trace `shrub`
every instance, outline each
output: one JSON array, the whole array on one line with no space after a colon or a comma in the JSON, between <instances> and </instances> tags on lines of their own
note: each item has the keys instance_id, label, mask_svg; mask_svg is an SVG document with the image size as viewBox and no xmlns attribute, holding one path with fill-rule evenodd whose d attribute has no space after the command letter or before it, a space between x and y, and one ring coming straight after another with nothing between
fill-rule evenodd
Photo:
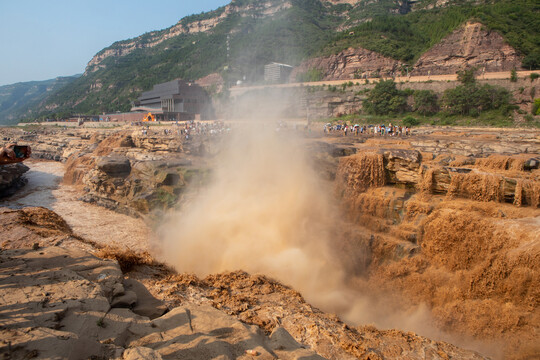
<instances>
[{"instance_id":1,"label":"shrub","mask_svg":"<svg viewBox=\"0 0 540 360\"><path fill-rule=\"evenodd\" d=\"M403 124L404 125L408 127L412 127L420 124L420 121L417 119L409 115L404 118L402 122Z\"/></svg>"},{"instance_id":2,"label":"shrub","mask_svg":"<svg viewBox=\"0 0 540 360\"><path fill-rule=\"evenodd\" d=\"M540 74L538 73L532 73L531 72L530 77L531 82L540 77Z\"/></svg>"},{"instance_id":3,"label":"shrub","mask_svg":"<svg viewBox=\"0 0 540 360\"><path fill-rule=\"evenodd\" d=\"M413 90L409 88L406 88L402 90L403 94L407 96L410 96L414 94L414 90Z\"/></svg>"},{"instance_id":4,"label":"shrub","mask_svg":"<svg viewBox=\"0 0 540 360\"><path fill-rule=\"evenodd\" d=\"M534 115L540 115L540 98L538 98L534 100L531 113Z\"/></svg>"},{"instance_id":5,"label":"shrub","mask_svg":"<svg viewBox=\"0 0 540 360\"><path fill-rule=\"evenodd\" d=\"M509 108L511 103L512 99L510 92L506 89L502 87L496 86L492 86L488 84L484 84L483 86L479 87L476 93L477 111L486 111L494 109L502 109ZM504 111L505 113L508 111Z\"/></svg>"}]
</instances>

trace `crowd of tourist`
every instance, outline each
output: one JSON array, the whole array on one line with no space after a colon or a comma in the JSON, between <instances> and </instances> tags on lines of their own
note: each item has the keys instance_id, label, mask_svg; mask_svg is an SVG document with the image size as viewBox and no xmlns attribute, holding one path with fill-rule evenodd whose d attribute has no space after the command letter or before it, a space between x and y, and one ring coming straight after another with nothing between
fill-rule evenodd
<instances>
[{"instance_id":1,"label":"crowd of tourist","mask_svg":"<svg viewBox=\"0 0 540 360\"><path fill-rule=\"evenodd\" d=\"M230 127L222 121L204 122L191 120L183 123L174 123L171 128L167 128L163 129L163 135L173 135L180 136L187 140L191 139L194 135L212 136L219 135L230 131ZM149 135L150 131L150 125L146 125L141 128L141 135ZM154 130L154 134L160 131L162 130Z\"/></svg>"},{"instance_id":2,"label":"crowd of tourist","mask_svg":"<svg viewBox=\"0 0 540 360\"><path fill-rule=\"evenodd\" d=\"M325 134L342 134L343 136L354 135L356 136L363 135L394 136L406 136L410 135L410 128L406 126L388 124L388 125L383 124L377 125L357 125L339 124L333 125L328 123L324 125L324 130L323 130Z\"/></svg>"},{"instance_id":3,"label":"crowd of tourist","mask_svg":"<svg viewBox=\"0 0 540 360\"><path fill-rule=\"evenodd\" d=\"M223 121L196 121L195 120L175 124L162 130L152 129L152 134L157 134L161 131L165 135L172 135L179 136L186 140L190 140L194 136L215 136L225 134L231 132L231 123L227 123ZM324 134L330 135L353 136L367 135L374 136L409 136L411 132L410 128L406 126L389 124L371 125L364 125L334 124L326 123L323 128ZM276 123L275 128L276 133L291 130L297 131L311 132L313 126L303 125L299 125L295 123L288 124L287 122L281 121ZM141 130L142 135L150 135L150 125L144 125ZM262 128L266 127L263 123Z\"/></svg>"},{"instance_id":4,"label":"crowd of tourist","mask_svg":"<svg viewBox=\"0 0 540 360\"><path fill-rule=\"evenodd\" d=\"M208 135L212 136L219 135L226 133L230 131L230 127L222 121L206 122L202 122L190 121L185 123L183 127L179 126L181 135L185 135L186 139L189 139L190 136L197 135Z\"/></svg>"}]
</instances>

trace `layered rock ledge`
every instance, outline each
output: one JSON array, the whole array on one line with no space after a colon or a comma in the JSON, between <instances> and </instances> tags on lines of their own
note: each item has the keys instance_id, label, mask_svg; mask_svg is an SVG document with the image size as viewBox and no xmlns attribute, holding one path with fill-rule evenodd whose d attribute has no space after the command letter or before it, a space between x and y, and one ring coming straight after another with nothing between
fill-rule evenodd
<instances>
[{"instance_id":1,"label":"layered rock ledge","mask_svg":"<svg viewBox=\"0 0 540 360\"><path fill-rule=\"evenodd\" d=\"M91 244L76 237L58 215L43 208L27 208L22 210L0 209L0 235L11 234L2 244L0 255L0 333L2 337L0 352L11 359L46 358L172 359L177 358L193 359L210 358L235 359L249 358L272 359L358 359L388 358L437 359L441 357L467 359L483 359L476 353L463 350L449 344L398 331L379 331L372 327L350 328L334 316L325 314L307 304L297 292L262 276L252 276L241 272L216 275L200 280L190 275L172 274L164 267L133 254L129 257L110 248L99 251ZM95 255L118 258L120 262L100 258Z\"/></svg>"}]
</instances>

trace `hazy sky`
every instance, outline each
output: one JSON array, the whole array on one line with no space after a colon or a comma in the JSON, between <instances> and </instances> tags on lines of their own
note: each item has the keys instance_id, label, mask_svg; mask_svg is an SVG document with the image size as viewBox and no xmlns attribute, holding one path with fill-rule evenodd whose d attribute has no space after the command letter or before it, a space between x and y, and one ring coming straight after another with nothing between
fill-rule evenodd
<instances>
[{"instance_id":1,"label":"hazy sky","mask_svg":"<svg viewBox=\"0 0 540 360\"><path fill-rule=\"evenodd\" d=\"M117 41L132 38L150 31L168 28L185 16L215 9L221 6L228 4L231 0L51 0L0 0L0 86L19 82L50 79L60 76L68 76L84 72L86 65L97 52Z\"/></svg>"}]
</instances>

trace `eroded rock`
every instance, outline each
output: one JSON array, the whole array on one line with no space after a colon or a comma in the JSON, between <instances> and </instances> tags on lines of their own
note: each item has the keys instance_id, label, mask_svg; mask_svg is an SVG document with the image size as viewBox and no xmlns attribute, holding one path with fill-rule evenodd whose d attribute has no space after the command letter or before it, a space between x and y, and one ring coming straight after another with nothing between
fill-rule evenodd
<instances>
[{"instance_id":1,"label":"eroded rock","mask_svg":"<svg viewBox=\"0 0 540 360\"><path fill-rule=\"evenodd\" d=\"M28 166L21 163L15 163L17 164L0 165L0 198L12 195L20 188L26 184L27 180L22 176L29 170Z\"/></svg>"}]
</instances>

